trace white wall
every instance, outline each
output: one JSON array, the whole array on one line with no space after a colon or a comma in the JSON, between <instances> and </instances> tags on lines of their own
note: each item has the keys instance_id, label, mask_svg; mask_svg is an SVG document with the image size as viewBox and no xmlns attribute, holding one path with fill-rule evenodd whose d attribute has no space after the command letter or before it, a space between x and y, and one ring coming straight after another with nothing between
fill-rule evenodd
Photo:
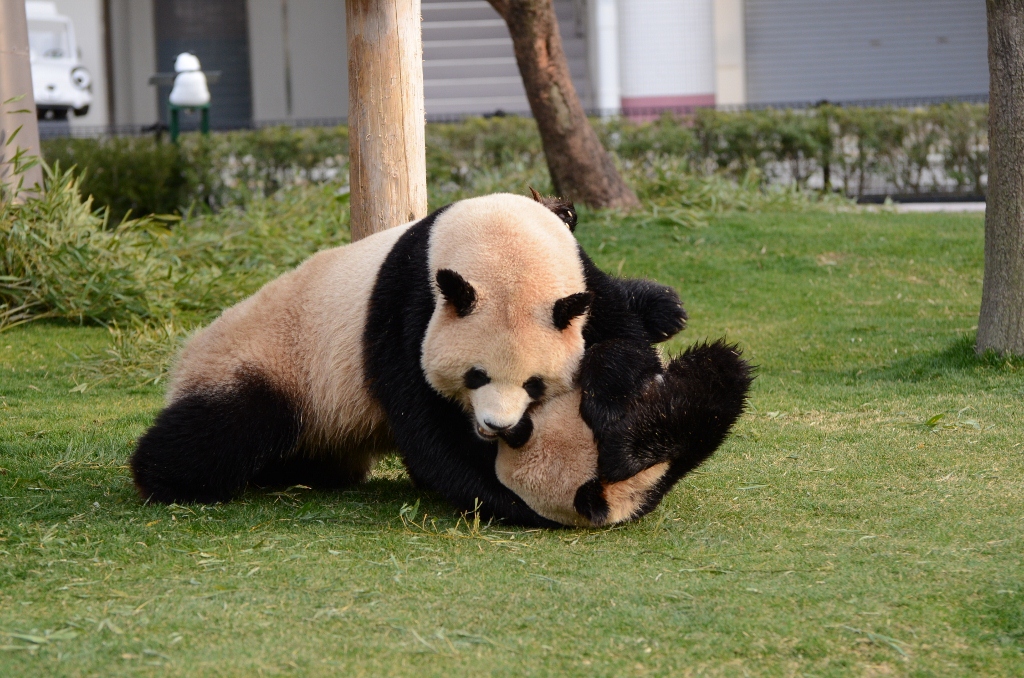
<instances>
[{"instance_id":1,"label":"white wall","mask_svg":"<svg viewBox=\"0 0 1024 678\"><path fill-rule=\"evenodd\" d=\"M347 47L344 0L248 0L251 81L253 90L253 116L255 121L293 120L347 117L348 83ZM289 79L291 92L291 111L288 106L287 85ZM285 11L287 15L287 31L285 27Z\"/></svg>"},{"instance_id":2,"label":"white wall","mask_svg":"<svg viewBox=\"0 0 1024 678\"><path fill-rule=\"evenodd\" d=\"M156 88L148 84L148 79L156 70L156 51L152 0L110 0L110 11L113 83L115 96L115 103L111 124L152 124L158 120ZM68 0L73 3L80 0Z\"/></svg>"},{"instance_id":3,"label":"white wall","mask_svg":"<svg viewBox=\"0 0 1024 678\"><path fill-rule=\"evenodd\" d=\"M711 94L715 93L715 77L712 0L619 0L619 18L621 70L621 90L623 98L686 96Z\"/></svg>"},{"instance_id":4,"label":"white wall","mask_svg":"<svg viewBox=\"0 0 1024 678\"><path fill-rule=\"evenodd\" d=\"M614 114L621 106L620 84L621 80L620 67L618 13L618 0L589 0L587 7L588 56L591 82L594 95L594 107L603 112Z\"/></svg>"},{"instance_id":5,"label":"white wall","mask_svg":"<svg viewBox=\"0 0 1024 678\"><path fill-rule=\"evenodd\" d=\"M92 87L93 101L87 116L77 117L72 114L68 117L72 126L103 126L109 123L107 84L104 47L105 37L104 33L102 0L55 0L58 12L69 17L72 21L82 62L92 76Z\"/></svg>"},{"instance_id":6,"label":"white wall","mask_svg":"<svg viewBox=\"0 0 1024 678\"><path fill-rule=\"evenodd\" d=\"M745 34L744 19L744 0L714 0L715 83L716 105L734 105L745 104L747 100L746 93Z\"/></svg>"},{"instance_id":7,"label":"white wall","mask_svg":"<svg viewBox=\"0 0 1024 678\"><path fill-rule=\"evenodd\" d=\"M250 57L250 75L252 90L253 120L278 120L287 118L285 90L285 70L284 47L282 24L282 0L247 0L247 12L249 25Z\"/></svg>"}]
</instances>

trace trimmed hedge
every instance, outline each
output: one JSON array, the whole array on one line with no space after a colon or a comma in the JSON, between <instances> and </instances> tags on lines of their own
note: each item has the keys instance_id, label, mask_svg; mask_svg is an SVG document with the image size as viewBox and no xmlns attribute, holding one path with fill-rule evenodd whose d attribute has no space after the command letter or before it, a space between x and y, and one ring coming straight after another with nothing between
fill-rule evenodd
<instances>
[{"instance_id":1,"label":"trimmed hedge","mask_svg":"<svg viewBox=\"0 0 1024 678\"><path fill-rule=\"evenodd\" d=\"M253 195L269 196L285 185L316 183L339 178L347 182L348 133L345 127L319 128L272 127L267 129L234 131L209 135L184 134L179 146L154 137L116 137L100 139L64 138L47 139L42 142L43 155L48 164L77 168L82 194L92 196L96 206L109 206L113 223L122 220L129 212L135 216L179 212L200 208L216 210L235 204L246 204Z\"/></svg>"},{"instance_id":2,"label":"trimmed hedge","mask_svg":"<svg viewBox=\"0 0 1024 678\"><path fill-rule=\"evenodd\" d=\"M756 168L768 182L838 190L851 197L882 193L918 194L932 192L985 195L988 157L987 105L952 103L916 109L886 108L845 108L829 105L800 110L764 110L731 112L701 109L692 117L683 119L667 116L642 126L619 120L603 126L605 144L621 157L637 160L650 156L667 155L687 157L693 171L708 172L720 171L739 177Z\"/></svg>"},{"instance_id":3,"label":"trimmed hedge","mask_svg":"<svg viewBox=\"0 0 1024 678\"><path fill-rule=\"evenodd\" d=\"M652 122L637 123L624 119L594 122L607 148L616 153L641 195L646 189L642 182L666 170L703 174L717 173L746 181L755 174L763 185L781 185L841 192L846 195L947 193L985 195L987 176L987 105L946 104L918 109L817 107L812 109L729 112L704 109L689 117L666 115ZM43 142L44 159L64 167L77 166L83 193L93 196L96 205L110 207L112 222L131 214L185 212L193 208L217 210L232 204L246 204L253 195L270 196L284 186L331 181L347 183L348 132L346 128L273 128L212 134L209 138L186 133L178 146L149 137L93 139L50 139ZM511 184L533 184L538 190L551 189L539 135L531 118L512 117L471 118L457 124L430 124L427 128L427 171L432 200L445 201Z\"/></svg>"}]
</instances>

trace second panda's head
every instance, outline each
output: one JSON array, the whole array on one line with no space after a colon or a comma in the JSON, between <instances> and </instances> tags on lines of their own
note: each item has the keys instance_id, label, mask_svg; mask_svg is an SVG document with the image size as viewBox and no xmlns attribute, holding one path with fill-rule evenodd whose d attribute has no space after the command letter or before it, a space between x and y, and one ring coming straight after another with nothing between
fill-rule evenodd
<instances>
[{"instance_id":1,"label":"second panda's head","mask_svg":"<svg viewBox=\"0 0 1024 678\"><path fill-rule=\"evenodd\" d=\"M435 291L435 307L423 341L421 363L428 382L438 392L461 403L478 435L487 441L500 437L513 447L526 443L533 429L528 413L533 405L571 390L585 348L582 333L590 303L575 239L563 221L543 205L521 196L499 194L457 202L439 216L432 230L428 258Z\"/></svg>"}]
</instances>

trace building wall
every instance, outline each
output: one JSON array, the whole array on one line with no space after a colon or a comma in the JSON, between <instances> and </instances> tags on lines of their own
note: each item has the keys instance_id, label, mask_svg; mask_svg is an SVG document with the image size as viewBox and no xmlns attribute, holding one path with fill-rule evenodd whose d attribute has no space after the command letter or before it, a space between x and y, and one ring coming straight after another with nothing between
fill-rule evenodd
<instances>
[{"instance_id":1,"label":"building wall","mask_svg":"<svg viewBox=\"0 0 1024 678\"><path fill-rule=\"evenodd\" d=\"M252 119L257 123L347 118L348 80L344 0L245 0ZM427 115L482 114L501 109L512 113L530 111L517 67L507 27L486 0L423 0L424 82ZM163 59L158 65L154 2L166 11L166 5L196 5L197 0L109 0L115 100L112 122L123 124L151 124L163 115L168 89L149 86L148 79L154 72L169 70L169 48L162 51ZM585 0L554 0L564 47L575 86L584 106L594 106L588 71ZM102 0L81 0L97 4L96 16L102 17ZM217 85L210 87L215 98Z\"/></svg>"},{"instance_id":2,"label":"building wall","mask_svg":"<svg viewBox=\"0 0 1024 678\"><path fill-rule=\"evenodd\" d=\"M980 0L763 0L745 0L747 99L755 103L931 97L983 94L988 92L987 43L985 4Z\"/></svg>"},{"instance_id":3,"label":"building wall","mask_svg":"<svg viewBox=\"0 0 1024 678\"><path fill-rule=\"evenodd\" d=\"M347 45L344 0L248 0L250 51L253 93L253 117L256 122L347 118L348 96Z\"/></svg>"},{"instance_id":4,"label":"building wall","mask_svg":"<svg viewBox=\"0 0 1024 678\"><path fill-rule=\"evenodd\" d=\"M713 6L714 16L715 91L716 104L722 106L746 104L747 99L745 45L744 0L714 0Z\"/></svg>"},{"instance_id":5,"label":"building wall","mask_svg":"<svg viewBox=\"0 0 1024 678\"><path fill-rule=\"evenodd\" d=\"M715 79L713 16L713 0L620 0L619 15L622 102L625 109L664 106L708 105L714 103Z\"/></svg>"},{"instance_id":6,"label":"building wall","mask_svg":"<svg viewBox=\"0 0 1024 678\"><path fill-rule=\"evenodd\" d=\"M115 101L110 123L120 125L151 125L159 119L156 88L148 84L149 77L156 72L156 54L152 0L109 0L109 14L114 96Z\"/></svg>"},{"instance_id":7,"label":"building wall","mask_svg":"<svg viewBox=\"0 0 1024 678\"><path fill-rule=\"evenodd\" d=\"M55 0L58 12L70 18L73 24L81 60L92 76L92 85L93 102L87 115L80 117L71 115L69 119L71 126L103 126L109 123L104 30L102 0Z\"/></svg>"},{"instance_id":8,"label":"building wall","mask_svg":"<svg viewBox=\"0 0 1024 678\"><path fill-rule=\"evenodd\" d=\"M347 118L348 80L344 0L248 0L254 121L261 122ZM485 0L423 0L424 82L426 113L435 116L488 113L500 109L510 112L530 111L514 56L511 40L503 20ZM554 0L563 41L574 83L585 106L591 105L585 38L585 16L577 0Z\"/></svg>"}]
</instances>

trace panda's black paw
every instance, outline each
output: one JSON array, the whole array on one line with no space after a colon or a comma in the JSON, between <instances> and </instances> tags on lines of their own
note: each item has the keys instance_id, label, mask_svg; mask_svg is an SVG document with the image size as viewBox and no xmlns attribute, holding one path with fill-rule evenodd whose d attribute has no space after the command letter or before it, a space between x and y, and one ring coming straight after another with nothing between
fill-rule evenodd
<instances>
[{"instance_id":1,"label":"panda's black paw","mask_svg":"<svg viewBox=\"0 0 1024 678\"><path fill-rule=\"evenodd\" d=\"M580 414L599 440L617 437L616 425L626 414L645 383L662 371L662 365L656 350L645 342L632 340L608 340L586 350L580 369L579 385L582 393Z\"/></svg>"},{"instance_id":2,"label":"panda's black paw","mask_svg":"<svg viewBox=\"0 0 1024 678\"><path fill-rule=\"evenodd\" d=\"M622 281L628 294L629 307L640 319L651 343L659 343L670 338L686 327L687 315L676 291L671 287L659 284L649 280L634 279Z\"/></svg>"},{"instance_id":3,"label":"panda's black paw","mask_svg":"<svg viewBox=\"0 0 1024 678\"><path fill-rule=\"evenodd\" d=\"M574 507L577 513L593 526L601 526L607 521L610 510L608 503L604 496L604 487L599 479L595 478L580 486L577 490L574 500Z\"/></svg>"},{"instance_id":4,"label":"panda's black paw","mask_svg":"<svg viewBox=\"0 0 1024 678\"><path fill-rule=\"evenodd\" d=\"M657 437L664 445L665 458L680 476L695 468L712 454L721 444L745 409L748 391L753 380L753 368L741 356L741 352L736 346L718 341L693 345L670 362L661 381L657 385L657 392L648 403L651 408L643 413L641 427L649 436L657 430Z\"/></svg>"},{"instance_id":5,"label":"panda's black paw","mask_svg":"<svg viewBox=\"0 0 1024 678\"><path fill-rule=\"evenodd\" d=\"M598 442L600 479L605 482L620 482L657 463L668 462L671 466L671 476L677 478L697 467L719 447L745 408L747 393L752 380L752 368L742 358L738 349L720 340L692 346L672 361L664 371L646 379L641 389L627 392L625 404L614 409L617 417L606 417L602 428L592 427Z\"/></svg>"}]
</instances>

